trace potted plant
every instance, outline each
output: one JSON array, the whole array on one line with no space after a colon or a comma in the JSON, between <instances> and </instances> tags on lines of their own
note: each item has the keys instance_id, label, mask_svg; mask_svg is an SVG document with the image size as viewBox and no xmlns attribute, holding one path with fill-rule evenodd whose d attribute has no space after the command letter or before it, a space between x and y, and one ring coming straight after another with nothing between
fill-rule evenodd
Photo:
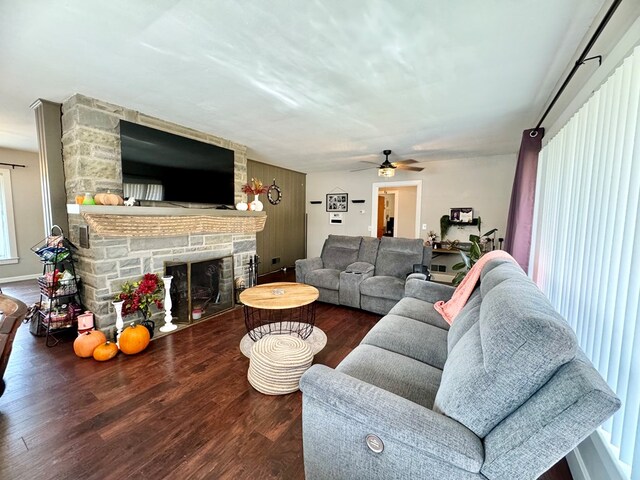
<instances>
[{"instance_id":1,"label":"potted plant","mask_svg":"<svg viewBox=\"0 0 640 480\"><path fill-rule=\"evenodd\" d=\"M262 211L263 209L263 204L259 199L259 195L262 194L267 193L268 187L266 186L258 179L251 178L251 182L248 183L242 186L242 192L246 194L254 194L254 200L249 203L249 210Z\"/></svg>"},{"instance_id":2,"label":"potted plant","mask_svg":"<svg viewBox=\"0 0 640 480\"><path fill-rule=\"evenodd\" d=\"M473 234L468 237L471 243L468 253L460 249L460 254L462 258L462 261L452 266L452 269L457 272L452 282L454 286L459 285L473 265L475 264L482 255L483 251L482 245L488 244L489 236L497 232L497 227L480 236Z\"/></svg>"},{"instance_id":3,"label":"potted plant","mask_svg":"<svg viewBox=\"0 0 640 480\"><path fill-rule=\"evenodd\" d=\"M141 312L143 319L140 323L148 329L151 337L153 337L155 324L151 319L151 307L154 306L159 309L163 309L163 292L161 278L156 274L148 273L143 276L142 280L135 282L126 282L122 285L120 293L115 296L115 301L123 301L122 310L122 314L126 316L137 312Z\"/></svg>"},{"instance_id":4,"label":"potted plant","mask_svg":"<svg viewBox=\"0 0 640 480\"><path fill-rule=\"evenodd\" d=\"M444 215L440 218L440 222L441 236L440 234L441 241L444 241L447 233L451 225L449 215Z\"/></svg>"}]
</instances>

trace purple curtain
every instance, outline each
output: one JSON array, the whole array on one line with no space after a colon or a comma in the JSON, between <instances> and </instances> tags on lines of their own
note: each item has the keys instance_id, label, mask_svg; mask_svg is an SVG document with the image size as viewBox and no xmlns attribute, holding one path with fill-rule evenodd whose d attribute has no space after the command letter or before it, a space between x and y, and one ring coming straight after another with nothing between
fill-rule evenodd
<instances>
[{"instance_id":1,"label":"purple curtain","mask_svg":"<svg viewBox=\"0 0 640 480\"><path fill-rule=\"evenodd\" d=\"M528 268L532 230L538 159L544 133L544 128L525 130L523 133L512 191L506 232L504 249L512 255L523 269L527 272Z\"/></svg>"}]
</instances>

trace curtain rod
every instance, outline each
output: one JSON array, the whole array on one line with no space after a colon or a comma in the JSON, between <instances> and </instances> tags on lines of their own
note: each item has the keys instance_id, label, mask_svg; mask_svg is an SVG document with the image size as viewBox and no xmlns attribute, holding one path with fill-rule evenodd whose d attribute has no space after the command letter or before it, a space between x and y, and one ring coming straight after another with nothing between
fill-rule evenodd
<instances>
[{"instance_id":1,"label":"curtain rod","mask_svg":"<svg viewBox=\"0 0 640 480\"><path fill-rule=\"evenodd\" d=\"M599 58L601 64L602 56L596 56L587 58L588 53L595 43L610 20L616 10L622 1L623 0L614 0L614 1L607 12L596 30L565 80L547 108L543 114L542 117L530 134L533 137L537 136L538 130L557 101L581 65L583 65L586 61Z\"/></svg>"},{"instance_id":2,"label":"curtain rod","mask_svg":"<svg viewBox=\"0 0 640 480\"><path fill-rule=\"evenodd\" d=\"M7 166L11 166L13 170L14 169L17 167L24 168L26 168L26 165L18 164L6 163L0 162L0 165Z\"/></svg>"}]
</instances>

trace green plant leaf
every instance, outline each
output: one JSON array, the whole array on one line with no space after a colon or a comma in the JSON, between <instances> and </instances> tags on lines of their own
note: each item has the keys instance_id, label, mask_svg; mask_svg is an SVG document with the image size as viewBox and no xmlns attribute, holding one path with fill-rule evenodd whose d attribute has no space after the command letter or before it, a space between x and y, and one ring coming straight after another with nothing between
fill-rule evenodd
<instances>
[{"instance_id":1,"label":"green plant leaf","mask_svg":"<svg viewBox=\"0 0 640 480\"><path fill-rule=\"evenodd\" d=\"M482 237L489 237L487 236L491 235L499 229L495 228L491 230L482 235Z\"/></svg>"},{"instance_id":2,"label":"green plant leaf","mask_svg":"<svg viewBox=\"0 0 640 480\"><path fill-rule=\"evenodd\" d=\"M470 251L470 257L474 260L473 263L475 263L480 257L482 253L479 245L477 242L473 242Z\"/></svg>"},{"instance_id":3,"label":"green plant leaf","mask_svg":"<svg viewBox=\"0 0 640 480\"><path fill-rule=\"evenodd\" d=\"M473 243L478 243L480 242L480 238L479 236L474 234L470 234L469 236L469 240Z\"/></svg>"},{"instance_id":4,"label":"green plant leaf","mask_svg":"<svg viewBox=\"0 0 640 480\"><path fill-rule=\"evenodd\" d=\"M451 267L453 271L454 270L456 271L467 267L466 263L462 262L458 262L460 263L457 263Z\"/></svg>"},{"instance_id":5,"label":"green plant leaf","mask_svg":"<svg viewBox=\"0 0 640 480\"><path fill-rule=\"evenodd\" d=\"M472 265L470 258L469 258L462 250L459 252L467 269L470 269Z\"/></svg>"},{"instance_id":6,"label":"green plant leaf","mask_svg":"<svg viewBox=\"0 0 640 480\"><path fill-rule=\"evenodd\" d=\"M440 219L441 237L441 241L444 241L446 235L451 225L449 215L443 215Z\"/></svg>"},{"instance_id":7,"label":"green plant leaf","mask_svg":"<svg viewBox=\"0 0 640 480\"><path fill-rule=\"evenodd\" d=\"M466 275L467 272L458 272L452 281L452 285L457 286L459 285Z\"/></svg>"}]
</instances>

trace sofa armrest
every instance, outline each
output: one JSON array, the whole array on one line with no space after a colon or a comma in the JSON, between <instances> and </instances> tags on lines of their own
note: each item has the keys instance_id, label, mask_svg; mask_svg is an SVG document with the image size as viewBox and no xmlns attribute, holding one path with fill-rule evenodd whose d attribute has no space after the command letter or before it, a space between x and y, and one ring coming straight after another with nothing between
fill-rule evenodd
<instances>
[{"instance_id":1,"label":"sofa armrest","mask_svg":"<svg viewBox=\"0 0 640 480\"><path fill-rule=\"evenodd\" d=\"M431 303L435 303L440 300L447 301L450 299L456 287L454 287L414 278L408 278L405 287L405 297L411 297Z\"/></svg>"},{"instance_id":2,"label":"sofa armrest","mask_svg":"<svg viewBox=\"0 0 640 480\"><path fill-rule=\"evenodd\" d=\"M300 388L303 392L303 398L308 397L322 404L338 416L365 426L384 442L400 443L424 455L466 471L475 473L479 472L484 460L484 450L481 440L471 431L456 421L390 392L330 368L323 365L314 365L301 377Z\"/></svg>"},{"instance_id":3,"label":"sofa armrest","mask_svg":"<svg viewBox=\"0 0 640 480\"><path fill-rule=\"evenodd\" d=\"M312 258L295 260L296 282L301 283L305 283L305 279L307 274L311 271L323 268L323 260L319 257L314 257Z\"/></svg>"},{"instance_id":4,"label":"sofa armrest","mask_svg":"<svg viewBox=\"0 0 640 480\"><path fill-rule=\"evenodd\" d=\"M426 274L420 273L412 273L408 275L406 281L408 281L411 279L423 280L423 281L427 279L427 278Z\"/></svg>"}]
</instances>

